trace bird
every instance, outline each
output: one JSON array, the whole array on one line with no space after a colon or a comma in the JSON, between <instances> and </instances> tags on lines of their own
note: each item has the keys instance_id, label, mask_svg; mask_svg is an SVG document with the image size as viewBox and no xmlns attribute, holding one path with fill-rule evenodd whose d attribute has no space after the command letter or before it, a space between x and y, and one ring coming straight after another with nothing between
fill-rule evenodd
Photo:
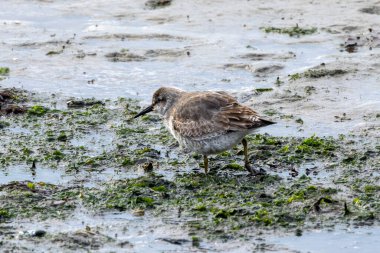
<instances>
[{"instance_id":1,"label":"bird","mask_svg":"<svg viewBox=\"0 0 380 253\"><path fill-rule=\"evenodd\" d=\"M257 175L262 173L249 165L248 148L248 143L245 136L251 133L258 128L270 125L276 123L261 117L252 109L239 103L234 97L223 91L199 91L189 92L173 87L161 87L153 93L151 104L133 117L135 119L152 111L160 114L163 118L164 125L178 142L180 147L184 152L189 153L194 152L203 155L204 163L204 173L208 174L208 156L222 152L230 149L239 143L242 143L244 150L244 165L247 171L252 175Z\"/></svg>"}]
</instances>

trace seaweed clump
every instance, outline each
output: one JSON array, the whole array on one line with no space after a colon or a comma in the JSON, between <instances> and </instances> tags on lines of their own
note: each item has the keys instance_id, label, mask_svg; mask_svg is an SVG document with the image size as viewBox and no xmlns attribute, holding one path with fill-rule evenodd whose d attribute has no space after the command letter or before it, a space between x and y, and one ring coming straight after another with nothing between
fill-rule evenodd
<instances>
[{"instance_id":1,"label":"seaweed clump","mask_svg":"<svg viewBox=\"0 0 380 253\"><path fill-rule=\"evenodd\" d=\"M265 32L268 33L272 33L287 34L291 37L297 36L298 37L305 35L310 35L315 33L316 31L317 33L317 28L313 27L314 28L302 28L297 25L296 26L288 28L269 27L264 27L260 28Z\"/></svg>"}]
</instances>

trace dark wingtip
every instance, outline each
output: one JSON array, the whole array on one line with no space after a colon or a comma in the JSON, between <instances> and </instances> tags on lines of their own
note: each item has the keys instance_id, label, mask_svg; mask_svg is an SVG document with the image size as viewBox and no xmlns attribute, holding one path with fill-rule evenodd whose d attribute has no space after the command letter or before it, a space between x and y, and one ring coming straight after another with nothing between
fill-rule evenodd
<instances>
[{"instance_id":1,"label":"dark wingtip","mask_svg":"<svg viewBox=\"0 0 380 253\"><path fill-rule=\"evenodd\" d=\"M264 126L269 125L275 124L277 123L269 120L268 120L260 118L260 120L263 124Z\"/></svg>"}]
</instances>

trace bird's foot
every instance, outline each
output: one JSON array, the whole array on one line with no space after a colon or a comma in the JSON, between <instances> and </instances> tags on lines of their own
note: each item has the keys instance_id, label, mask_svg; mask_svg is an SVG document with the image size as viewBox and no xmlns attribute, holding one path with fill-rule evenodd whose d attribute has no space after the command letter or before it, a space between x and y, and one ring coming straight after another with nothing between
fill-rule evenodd
<instances>
[{"instance_id":1,"label":"bird's foot","mask_svg":"<svg viewBox=\"0 0 380 253\"><path fill-rule=\"evenodd\" d=\"M245 167L250 174L250 175L255 176L261 176L266 174L266 171L260 168L259 170L256 170L253 168L252 167L249 163L245 163Z\"/></svg>"}]
</instances>

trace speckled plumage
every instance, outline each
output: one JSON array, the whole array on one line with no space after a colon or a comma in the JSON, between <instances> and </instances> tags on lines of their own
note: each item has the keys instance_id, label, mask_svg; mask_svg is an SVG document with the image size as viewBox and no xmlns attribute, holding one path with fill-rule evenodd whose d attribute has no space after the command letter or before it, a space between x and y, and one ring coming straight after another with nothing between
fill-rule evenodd
<instances>
[{"instance_id":1,"label":"speckled plumage","mask_svg":"<svg viewBox=\"0 0 380 253\"><path fill-rule=\"evenodd\" d=\"M205 91L203 92L187 92L174 88L162 87L153 94L152 105L140 113L136 117L140 116L152 110L161 114L164 118L164 123L174 137L179 143L185 152L196 152L204 155L206 160L208 155L218 153L231 148L235 145L243 140L244 136L256 129L274 123L267 120L262 119L255 111L246 106L239 104L235 98L224 92ZM249 161L246 156L246 163Z\"/></svg>"}]
</instances>

